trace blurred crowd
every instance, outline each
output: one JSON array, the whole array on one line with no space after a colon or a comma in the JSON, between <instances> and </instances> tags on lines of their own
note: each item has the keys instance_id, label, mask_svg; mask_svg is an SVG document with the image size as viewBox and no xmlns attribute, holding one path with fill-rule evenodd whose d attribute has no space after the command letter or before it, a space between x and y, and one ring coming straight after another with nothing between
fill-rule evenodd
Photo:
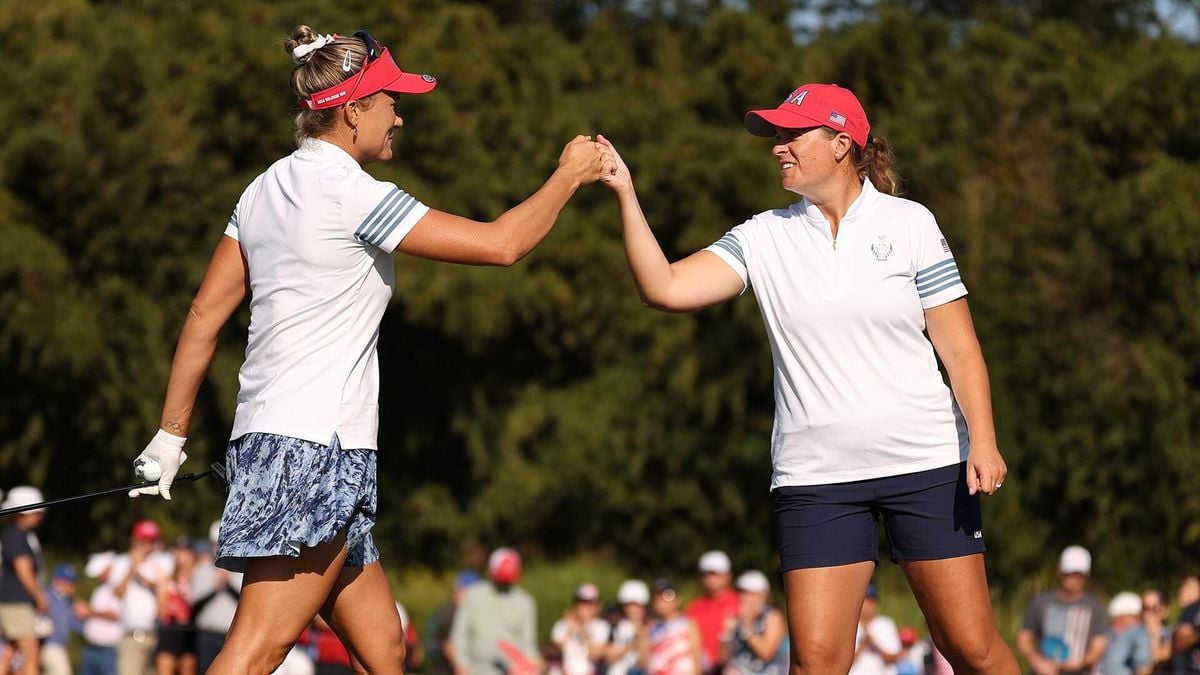
<instances>
[{"instance_id":1,"label":"blurred crowd","mask_svg":"<svg viewBox=\"0 0 1200 675\"><path fill-rule=\"evenodd\" d=\"M421 638L402 605L397 603L407 642L406 671L448 675L787 675L790 653L784 612L770 600L783 595L760 570L735 571L724 551L708 551L696 565L702 594L685 604L671 579L625 580L607 600L594 583L580 583L547 636L537 635L537 602L521 587L522 557L512 548L499 548L489 557L485 576L470 570L459 572L447 599L431 616ZM150 520L137 521L130 533L128 550L93 553L81 571L65 563L45 571L36 532L46 512L40 508L5 517L0 534L0 673L68 675L77 670L86 675L194 675L208 670L234 619L242 578L214 565L216 522L205 536L165 542L158 524ZM1029 671L1038 675L1135 675L1200 673L1200 578L1189 576L1174 595L1179 614L1170 621L1168 597L1159 588L1118 592L1105 604L1088 590L1092 561L1088 550L1071 545L1058 558L1058 586L1030 601L1017 637L1017 648ZM878 588L871 584L861 610L851 675L942 675L954 672L927 636L880 613ZM341 675L353 672L348 650L318 616L277 671L286 675ZM36 488L21 486L7 491L0 509L40 504L42 496ZM93 589L85 599L76 594L81 575Z\"/></svg>"}]
</instances>

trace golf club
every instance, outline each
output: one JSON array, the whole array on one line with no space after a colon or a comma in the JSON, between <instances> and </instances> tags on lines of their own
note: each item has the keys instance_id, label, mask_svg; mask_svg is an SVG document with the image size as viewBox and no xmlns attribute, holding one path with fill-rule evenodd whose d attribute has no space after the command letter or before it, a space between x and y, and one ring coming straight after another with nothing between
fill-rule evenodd
<instances>
[{"instance_id":1,"label":"golf club","mask_svg":"<svg viewBox=\"0 0 1200 675\"><path fill-rule=\"evenodd\" d=\"M127 494L130 490L157 485L159 481L147 481L138 484L123 486L85 494L45 501L37 503L0 510L0 516L40 509L112 494L122 493ZM228 485L226 469L221 462L212 463L209 468L197 473L189 473L175 476L175 483L182 481L195 482L202 479L211 474L216 476L222 486L227 489Z\"/></svg>"}]
</instances>

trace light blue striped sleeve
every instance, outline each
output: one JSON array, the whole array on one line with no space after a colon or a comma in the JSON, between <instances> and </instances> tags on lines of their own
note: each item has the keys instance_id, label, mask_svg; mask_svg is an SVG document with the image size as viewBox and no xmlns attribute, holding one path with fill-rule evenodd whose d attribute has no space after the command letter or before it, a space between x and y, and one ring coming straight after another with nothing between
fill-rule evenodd
<instances>
[{"instance_id":1,"label":"light blue striped sleeve","mask_svg":"<svg viewBox=\"0 0 1200 675\"><path fill-rule=\"evenodd\" d=\"M947 303L967 295L968 291L962 280L961 274L948 242L938 226L935 219L929 214L927 221L922 223L916 237L915 285L923 310Z\"/></svg>"},{"instance_id":2,"label":"light blue striped sleeve","mask_svg":"<svg viewBox=\"0 0 1200 675\"><path fill-rule=\"evenodd\" d=\"M428 212L429 208L414 197L392 183L378 181L363 172L348 179L342 191L343 207L346 213L346 221L355 240L389 252L394 250L422 217Z\"/></svg>"},{"instance_id":3,"label":"light blue striped sleeve","mask_svg":"<svg viewBox=\"0 0 1200 675\"><path fill-rule=\"evenodd\" d=\"M238 207L236 204L235 207L225 229L224 234L236 240L239 240Z\"/></svg>"},{"instance_id":4,"label":"light blue striped sleeve","mask_svg":"<svg viewBox=\"0 0 1200 675\"><path fill-rule=\"evenodd\" d=\"M743 281L743 293L749 284L748 269L748 256L749 248L745 236L739 231L742 226L738 226L724 235L711 245L704 249L716 255L733 269Z\"/></svg>"}]
</instances>

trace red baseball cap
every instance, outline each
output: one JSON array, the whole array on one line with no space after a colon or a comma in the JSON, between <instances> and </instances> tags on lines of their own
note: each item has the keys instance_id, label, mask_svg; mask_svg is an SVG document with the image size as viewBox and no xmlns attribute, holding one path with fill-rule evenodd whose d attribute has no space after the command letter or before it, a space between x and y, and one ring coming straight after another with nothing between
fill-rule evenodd
<instances>
[{"instance_id":1,"label":"red baseball cap","mask_svg":"<svg viewBox=\"0 0 1200 675\"><path fill-rule=\"evenodd\" d=\"M381 91L409 94L426 94L437 86L437 79L427 74L419 75L402 71L395 62L387 48L383 48L365 31L357 31L354 36L363 40L367 46L366 63L357 73L337 85L315 93L308 98L299 100L300 106L311 111L336 107L353 100L365 98Z\"/></svg>"},{"instance_id":2,"label":"red baseball cap","mask_svg":"<svg viewBox=\"0 0 1200 675\"><path fill-rule=\"evenodd\" d=\"M147 519L143 519L136 522L133 527L131 535L133 539L147 541L158 541L161 537L161 532L158 526L154 521Z\"/></svg>"},{"instance_id":3,"label":"red baseball cap","mask_svg":"<svg viewBox=\"0 0 1200 675\"><path fill-rule=\"evenodd\" d=\"M796 88L776 109L754 110L747 112L744 118L744 126L751 134L762 137L773 137L777 127L788 129L801 129L823 126L848 133L857 145L864 148L869 137L870 125L862 105L851 91L833 84L807 84Z\"/></svg>"},{"instance_id":4,"label":"red baseball cap","mask_svg":"<svg viewBox=\"0 0 1200 675\"><path fill-rule=\"evenodd\" d=\"M518 552L512 548L502 547L494 551L489 558L488 565L489 574L494 582L504 584L513 584L519 580L521 573L521 558Z\"/></svg>"}]
</instances>

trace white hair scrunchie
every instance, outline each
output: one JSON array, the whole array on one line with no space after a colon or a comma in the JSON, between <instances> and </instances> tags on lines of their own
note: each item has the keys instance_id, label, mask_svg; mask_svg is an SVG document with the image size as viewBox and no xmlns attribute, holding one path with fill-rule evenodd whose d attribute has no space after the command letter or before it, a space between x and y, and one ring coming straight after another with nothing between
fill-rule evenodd
<instances>
[{"instance_id":1,"label":"white hair scrunchie","mask_svg":"<svg viewBox=\"0 0 1200 675\"><path fill-rule=\"evenodd\" d=\"M294 63L299 64L303 63L303 58L315 51L334 41L337 37L331 34L322 36L318 36L316 40L310 43L302 44L295 47L292 53Z\"/></svg>"}]
</instances>

